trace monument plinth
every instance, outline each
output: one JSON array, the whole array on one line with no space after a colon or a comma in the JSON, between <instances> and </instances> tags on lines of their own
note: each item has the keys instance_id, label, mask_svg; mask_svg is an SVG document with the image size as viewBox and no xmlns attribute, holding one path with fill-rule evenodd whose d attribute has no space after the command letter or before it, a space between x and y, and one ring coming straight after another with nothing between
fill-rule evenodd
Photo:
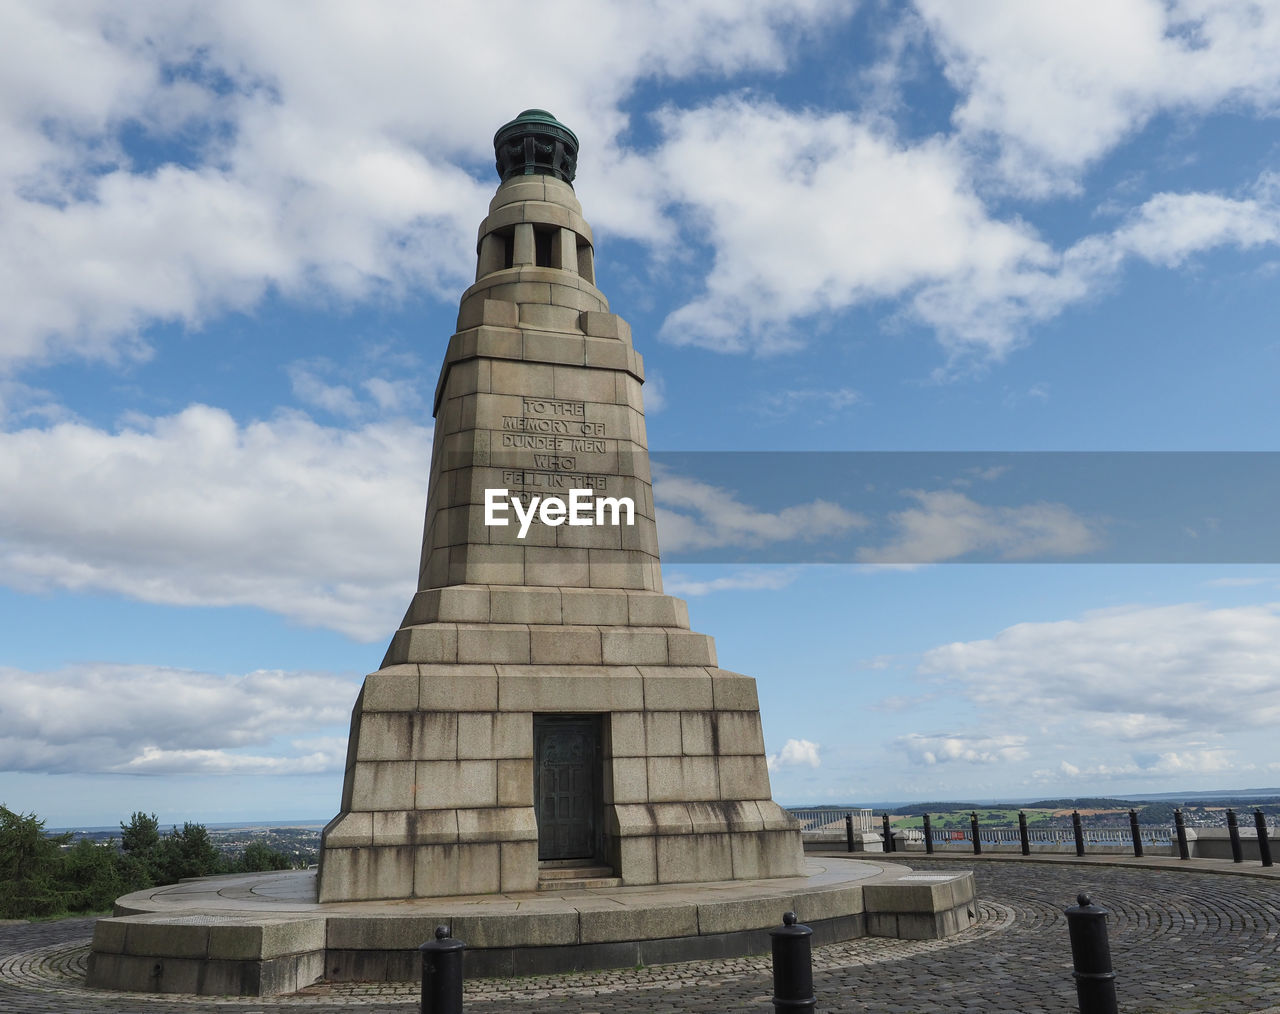
<instances>
[{"instance_id":1,"label":"monument plinth","mask_svg":"<svg viewBox=\"0 0 1280 1014\"><path fill-rule=\"evenodd\" d=\"M627 326L595 284L593 240L573 189L578 139L544 110L530 110L497 131L495 149L501 182L479 231L476 281L463 295L435 394L436 425L417 591L378 671L367 676L353 712L341 810L324 831L319 883L321 902L529 891L553 876L627 885L756 879L800 874L803 858L798 826L771 798L754 679L717 668L712 638L690 630L685 603L663 594L641 391L644 368ZM530 524L486 525L486 490L504 490L527 506L534 496L566 498L573 488L634 503L634 524Z\"/></svg>"}]
</instances>

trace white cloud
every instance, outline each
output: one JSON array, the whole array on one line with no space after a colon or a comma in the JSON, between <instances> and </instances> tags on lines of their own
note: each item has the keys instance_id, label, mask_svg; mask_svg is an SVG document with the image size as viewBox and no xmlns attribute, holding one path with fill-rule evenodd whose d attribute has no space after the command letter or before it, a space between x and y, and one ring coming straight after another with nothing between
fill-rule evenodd
<instances>
[{"instance_id":1,"label":"white cloud","mask_svg":"<svg viewBox=\"0 0 1280 1014\"><path fill-rule=\"evenodd\" d=\"M346 724L359 683L353 679L325 673L268 671L224 675L141 665L81 664L46 673L0 667L6 702L0 713L0 770L61 773L210 774L299 774L340 771L345 757L345 739L338 735L316 735L324 731L339 732Z\"/></svg>"},{"instance_id":2,"label":"white cloud","mask_svg":"<svg viewBox=\"0 0 1280 1014\"><path fill-rule=\"evenodd\" d=\"M697 597L720 591L753 590L777 591L793 583L797 576L797 571L790 568L781 569L760 567L715 578L699 580L684 573L665 574L663 580L665 594L686 597Z\"/></svg>"},{"instance_id":3,"label":"white cloud","mask_svg":"<svg viewBox=\"0 0 1280 1014\"><path fill-rule=\"evenodd\" d=\"M928 735L912 733L899 738L895 743L915 763L930 766L954 762L989 764L1024 761L1030 754L1026 748L1027 736L1012 734L994 736L990 735L957 733Z\"/></svg>"},{"instance_id":4,"label":"white cloud","mask_svg":"<svg viewBox=\"0 0 1280 1014\"><path fill-rule=\"evenodd\" d=\"M1145 758L1140 762L1125 759L1113 764L1102 763L1079 766L1066 761L1061 761L1056 770L1042 770L1034 773L1039 781L1049 781L1065 777L1072 780L1086 779L1093 782L1117 780L1131 781L1137 778L1188 777L1244 772L1255 769L1255 764L1242 761L1238 749L1220 749L1169 751Z\"/></svg>"},{"instance_id":5,"label":"white cloud","mask_svg":"<svg viewBox=\"0 0 1280 1014\"><path fill-rule=\"evenodd\" d=\"M362 407L356 394L349 385L329 385L310 368L303 364L297 363L288 368L293 394L304 404L321 409L329 413L351 419L362 415Z\"/></svg>"},{"instance_id":6,"label":"white cloud","mask_svg":"<svg viewBox=\"0 0 1280 1014\"><path fill-rule=\"evenodd\" d=\"M925 653L917 667L925 692L911 703L934 715L965 716L945 733L920 728L891 741L921 771L930 771L928 784L908 779L897 787L914 795L942 790L988 794L1023 791L1056 794L1135 791L1142 783L1183 789L1250 783L1280 716L1280 604L1218 609L1190 603L1155 607L1131 606L1090 611L1071 621L1020 623L988 639L943 645ZM985 781L974 771L994 772Z\"/></svg>"},{"instance_id":7,"label":"white cloud","mask_svg":"<svg viewBox=\"0 0 1280 1014\"><path fill-rule=\"evenodd\" d=\"M751 547L794 540L813 541L865 526L866 519L835 504L822 500L789 506L773 512L761 511L742 503L731 491L655 469L654 486L660 544L667 552L674 552L727 547Z\"/></svg>"},{"instance_id":8,"label":"white cloud","mask_svg":"<svg viewBox=\"0 0 1280 1014\"><path fill-rule=\"evenodd\" d=\"M305 624L328 627L366 641L388 637L414 586L430 450L430 429L405 423L369 423L352 430L328 428L296 413L242 425L221 409L194 405L173 416L137 419L115 433L73 422L0 434L0 581L21 590L59 589L105 591L166 605L255 605Z\"/></svg>"},{"instance_id":9,"label":"white cloud","mask_svg":"<svg viewBox=\"0 0 1280 1014\"><path fill-rule=\"evenodd\" d=\"M1070 4L1030 4L1012 0L985 0L961 5L941 0L915 0L942 58L946 75L961 95L952 119L968 143L977 145L990 138L1000 150L999 169L1006 181L1033 195L1074 188L1080 172L1133 134L1161 111L1204 113L1223 106L1272 113L1280 99L1280 11L1272 3L1231 0L1087 0Z\"/></svg>"},{"instance_id":10,"label":"white cloud","mask_svg":"<svg viewBox=\"0 0 1280 1014\"><path fill-rule=\"evenodd\" d=\"M1211 193L1157 194L1144 203L1114 234L1111 241L1117 251L1132 254L1152 263L1169 267L1177 266L1195 253L1226 245L1244 249L1280 241L1280 207L1275 203L1280 191L1280 176L1264 173L1255 186L1258 196L1240 199L1234 199Z\"/></svg>"},{"instance_id":11,"label":"white cloud","mask_svg":"<svg viewBox=\"0 0 1280 1014\"><path fill-rule=\"evenodd\" d=\"M796 113L773 104L740 97L719 100L697 109L664 113L665 140L656 161L672 187L672 199L691 208L698 241L712 243L716 255L702 294L670 315L661 329L665 339L728 351L780 351L801 341L790 327L797 318L873 300L899 297L941 280L965 278L968 285L1052 264L1053 252L1022 223L993 220L967 180L963 158L944 140L930 139L910 147L901 143L880 124L868 124L845 114ZM748 184L739 171L742 137L752 137L752 170ZM954 325L962 331L977 323L972 316ZM693 164L702 168L696 173L676 170ZM942 326L942 319L928 314L929 321Z\"/></svg>"},{"instance_id":12,"label":"white cloud","mask_svg":"<svg viewBox=\"0 0 1280 1014\"><path fill-rule=\"evenodd\" d=\"M6 307L0 367L70 355L104 358L148 355L145 328L156 320L195 326L220 311L250 308L271 289L294 298L363 299L425 289L452 300L474 266L474 230L490 193L491 131L518 112L511 95L551 108L584 137L584 168L622 162L613 140L628 124L620 105L639 79L783 67L792 38L850 10L849 3L756 2L587 4L554 0L536 6L503 3L501 17L484 5L310 4L305 18L273 5L173 3L8 4L0 15L0 239L0 303ZM632 194L601 173L592 184L601 224L653 238L665 229L645 186ZM159 166L134 161L122 138L125 127L177 148L174 160ZM574 23L573 59L535 59L562 50L564 24ZM530 59L538 63L536 89L529 92ZM466 169L485 172L480 183Z\"/></svg>"},{"instance_id":13,"label":"white cloud","mask_svg":"<svg viewBox=\"0 0 1280 1014\"><path fill-rule=\"evenodd\" d=\"M162 749L146 744L140 753L115 769L113 773L171 775L182 774L261 775L279 775L328 773L341 770L346 752L346 741L335 744L331 739L327 748L300 755L286 757L237 753L219 749Z\"/></svg>"},{"instance_id":14,"label":"white cloud","mask_svg":"<svg viewBox=\"0 0 1280 1014\"><path fill-rule=\"evenodd\" d=\"M341 368L331 361L321 358L292 362L286 369L294 396L302 404L346 420L362 420L394 417L411 412L421 412L424 407L422 396L409 379L390 380L380 375L357 379L352 376L350 366ZM367 368L377 368L379 364L362 364ZM329 382L334 376L345 382Z\"/></svg>"},{"instance_id":15,"label":"white cloud","mask_svg":"<svg viewBox=\"0 0 1280 1014\"><path fill-rule=\"evenodd\" d=\"M1191 603L1156 607L1133 606L1091 611L1076 620L1017 624L986 640L959 642L934 648L922 657L921 673L938 677L1004 723L1048 733L1087 732L1095 744L1152 744L1148 753L1182 753L1191 738L1224 738L1274 726L1280 719L1280 604L1214 609Z\"/></svg>"},{"instance_id":16,"label":"white cloud","mask_svg":"<svg viewBox=\"0 0 1280 1014\"><path fill-rule=\"evenodd\" d=\"M1096 550L1101 543L1095 526L1060 504L1042 502L1014 507L992 507L979 503L962 493L950 490L908 492L920 506L891 514L889 520L898 534L884 546L859 550L859 559L867 563L927 563L957 559L973 552L1008 560L1048 556L1076 556Z\"/></svg>"},{"instance_id":17,"label":"white cloud","mask_svg":"<svg viewBox=\"0 0 1280 1014\"><path fill-rule=\"evenodd\" d=\"M816 769L821 765L820 752L820 745L805 739L792 739L787 740L779 754L769 754L766 759L769 770L776 771L782 768L808 766Z\"/></svg>"},{"instance_id":18,"label":"white cloud","mask_svg":"<svg viewBox=\"0 0 1280 1014\"><path fill-rule=\"evenodd\" d=\"M911 299L915 314L934 327L953 364L969 357L999 359L1024 341L1029 326L1053 318L1067 308L1102 293L1117 282L1127 261L1135 257L1164 267L1176 267L1194 255L1229 247L1244 249L1280 241L1280 203L1272 174L1264 174L1250 186L1251 196L1236 198L1210 193L1156 194L1131 212L1114 231L1087 235L1062 251L1001 266L974 265L919 289Z\"/></svg>"},{"instance_id":19,"label":"white cloud","mask_svg":"<svg viewBox=\"0 0 1280 1014\"><path fill-rule=\"evenodd\" d=\"M861 394L852 388L843 387L832 389L793 389L771 392L764 397L765 410L771 414L786 417L801 411L810 422L825 423L847 408L863 401Z\"/></svg>"},{"instance_id":20,"label":"white cloud","mask_svg":"<svg viewBox=\"0 0 1280 1014\"><path fill-rule=\"evenodd\" d=\"M542 61L534 100L573 125L584 141L580 193L599 228L651 244L656 258L693 257L693 247L712 247L706 285L664 322L666 339L729 351L775 352L801 343L806 318L888 299L935 331L951 358L1000 358L1026 339L1028 329L1105 288L1128 256L1171 267L1206 249L1277 242L1275 186L1249 198L1204 194L1155 195L1118 228L1057 251L1017 216L995 216L979 192L986 139L995 138L1006 175L1031 191L1059 188L1162 109L1273 111L1280 93L1280 16L1263 5L1126 0L1061 7L993 2L974 8L924 1L893 30L879 78L906 75L899 59L927 29L959 94L954 134L904 142L884 114L798 111L743 95L661 113L662 140L652 152L622 150L618 142L630 125L623 106L639 80L784 69L805 37L849 13L853 3L792 2L591 4L562 0L533 7L510 4L496 20L482 5L407 10L391 5L311 4L304 20L263 4L10 4L0 16L0 246L1 370L67 356L112 359L150 355L149 325L162 320L195 328L226 309L251 310L267 293L339 303L426 291L451 302L474 266L474 230L490 191L490 130L515 113L508 96L528 94L527 56L556 50L563 22L575 23L574 59ZM122 138L126 126L174 149L173 161L156 166L130 155ZM339 414L353 409L341 390L311 390ZM753 138L750 183L741 176L741 138ZM688 212L694 228L677 243L676 212ZM487 87L457 90L458 80L484 80Z\"/></svg>"},{"instance_id":21,"label":"white cloud","mask_svg":"<svg viewBox=\"0 0 1280 1014\"><path fill-rule=\"evenodd\" d=\"M372 377L362 381L360 386L372 399L379 412L390 415L400 413L417 406L421 403L421 396L412 383L404 379L394 381L379 377Z\"/></svg>"},{"instance_id":22,"label":"white cloud","mask_svg":"<svg viewBox=\"0 0 1280 1014\"><path fill-rule=\"evenodd\" d=\"M666 136L653 161L670 188L668 199L692 212L686 242L709 244L715 255L702 292L668 315L659 333L668 341L732 352L780 353L805 341L797 323L812 316L889 299L935 331L952 364L1001 358L1026 340L1029 329L1108 289L1131 258L1175 268L1194 255L1226 247L1245 249L1280 242L1280 184L1266 172L1241 197L1206 192L1156 193L1126 216L1114 230L1086 236L1057 250L1023 220L997 218L978 194L970 157L959 138L929 138L912 144L899 140L885 122L842 113L799 112L741 95L688 110L667 109L660 118ZM736 172L743 136L755 138L750 187Z\"/></svg>"},{"instance_id":23,"label":"white cloud","mask_svg":"<svg viewBox=\"0 0 1280 1014\"><path fill-rule=\"evenodd\" d=\"M652 415L662 411L666 408L667 402L665 381L661 376L650 369L646 376L643 392L644 407L646 415Z\"/></svg>"}]
</instances>

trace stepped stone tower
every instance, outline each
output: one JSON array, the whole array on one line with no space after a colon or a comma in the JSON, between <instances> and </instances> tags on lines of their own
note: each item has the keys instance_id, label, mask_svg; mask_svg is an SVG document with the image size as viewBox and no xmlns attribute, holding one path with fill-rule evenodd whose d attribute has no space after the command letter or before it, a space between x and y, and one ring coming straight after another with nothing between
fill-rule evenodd
<instances>
[{"instance_id":1,"label":"stepped stone tower","mask_svg":"<svg viewBox=\"0 0 1280 1014\"><path fill-rule=\"evenodd\" d=\"M463 295L435 394L436 424L418 589L378 671L367 676L353 711L340 813L324 829L319 880L320 901L429 897L535 890L541 878L579 874L595 883L633 885L799 876L804 861L797 823L771 799L754 679L717 668L712 638L690 630L685 602L663 594L641 396L643 368L626 325L594 283L592 234L572 189L578 144L575 135L543 110L528 110L499 130L494 140L501 183L479 230L477 280ZM633 500L635 524L532 525L522 540L517 527L485 524L486 489L504 489L527 503L533 495L567 497L571 488Z\"/></svg>"}]
</instances>

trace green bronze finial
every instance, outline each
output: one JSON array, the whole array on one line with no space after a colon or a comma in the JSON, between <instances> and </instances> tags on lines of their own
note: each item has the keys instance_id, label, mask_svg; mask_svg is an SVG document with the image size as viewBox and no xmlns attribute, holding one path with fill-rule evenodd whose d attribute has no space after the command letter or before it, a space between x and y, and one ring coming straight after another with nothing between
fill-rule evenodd
<instances>
[{"instance_id":1,"label":"green bronze finial","mask_svg":"<svg viewBox=\"0 0 1280 1014\"><path fill-rule=\"evenodd\" d=\"M514 176L539 174L552 175L571 184L575 176L578 147L578 138L550 113L541 109L527 109L499 129L494 136L496 168L503 183Z\"/></svg>"}]
</instances>

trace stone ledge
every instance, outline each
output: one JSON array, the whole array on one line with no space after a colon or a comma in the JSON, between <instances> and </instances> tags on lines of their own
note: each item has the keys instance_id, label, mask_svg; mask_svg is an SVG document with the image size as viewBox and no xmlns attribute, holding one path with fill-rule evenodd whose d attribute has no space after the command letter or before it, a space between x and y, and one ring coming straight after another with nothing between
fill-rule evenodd
<instances>
[{"instance_id":1,"label":"stone ledge","mask_svg":"<svg viewBox=\"0 0 1280 1014\"><path fill-rule=\"evenodd\" d=\"M295 991L320 980L324 973L325 920L322 916L274 919L256 914L218 915L201 913L179 916L151 913L102 919L96 924L86 983L99 988L155 993L190 993L202 995L269 995Z\"/></svg>"},{"instance_id":2,"label":"stone ledge","mask_svg":"<svg viewBox=\"0 0 1280 1014\"><path fill-rule=\"evenodd\" d=\"M863 890L868 935L905 939L940 939L964 930L977 922L973 873L965 871L953 874L906 874L894 881L864 885Z\"/></svg>"},{"instance_id":3,"label":"stone ledge","mask_svg":"<svg viewBox=\"0 0 1280 1014\"><path fill-rule=\"evenodd\" d=\"M782 912L792 910L814 930L815 945L871 934L924 940L951 935L972 924L972 873L914 874L906 867L838 859L825 868L810 863L805 876L756 881L640 888L616 888L411 901L315 904L312 872L198 880L124 897L117 907L146 913L100 921L90 961L90 985L139 991L263 996L296 991L324 976L332 980L410 981L420 974L419 946L443 922L466 944L468 977L524 975L768 953L768 929L780 924ZM148 926L159 932L138 934L129 950L129 928Z\"/></svg>"}]
</instances>

